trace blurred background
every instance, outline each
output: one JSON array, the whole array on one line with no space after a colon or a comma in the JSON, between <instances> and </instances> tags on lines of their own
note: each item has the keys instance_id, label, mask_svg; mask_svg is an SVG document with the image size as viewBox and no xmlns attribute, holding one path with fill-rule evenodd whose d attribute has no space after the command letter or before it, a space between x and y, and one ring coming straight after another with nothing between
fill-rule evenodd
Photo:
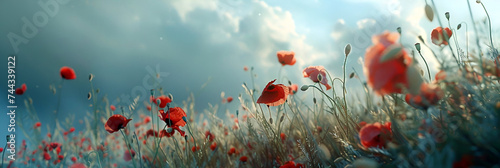
<instances>
[{"instance_id":1,"label":"blurred background","mask_svg":"<svg viewBox=\"0 0 500 168\"><path fill-rule=\"evenodd\" d=\"M5 58L10 55L16 55L16 88L26 82L28 89L24 95L16 96L18 120L22 119L19 115L26 110L23 103L28 97L32 98L35 109L42 123L42 130L46 131L46 124L54 121L53 111L57 108L57 94L52 93L50 86L58 86L62 81L58 70L63 66L70 66L76 71L77 79L64 82L60 109L60 119L71 116L79 120L92 110L86 94L91 90L87 75L94 74L93 86L100 90L99 97L107 96L111 105L125 106L134 98L139 97L139 108L145 109L142 102L147 100L154 78L159 74L158 82L164 90L174 96L174 105L182 106L182 102L192 93L196 96L196 110L201 113L212 104L221 104L221 92L236 99L233 103L224 105L233 113L239 108L238 95L243 93L242 83L252 84L250 73L243 70L244 66L253 67L256 75L255 84L259 93L268 82L278 77L281 68L281 83L288 85L287 79L300 86L313 83L302 77L302 70L308 66L322 65L335 77L341 77L345 45L349 43L353 46L347 62L347 74L356 70L364 81L361 59L371 43L371 36L387 30L395 32L397 27L402 27L402 43L410 51L420 35L429 43L432 29L439 26L438 17L448 28L444 13L450 11L450 23L452 28L463 22L468 24L468 32L463 28L456 32L460 44L465 46L465 33L469 34L470 39L475 38L466 0L440 0L436 2L437 12L432 23L426 18L424 8L426 1L396 0L383 1L377 0L319 0L311 1L207 0L202 1L186 0L182 1L166 0L159 1L107 0L103 1L91 0L1 0L0 5L0 54ZM498 36L500 14L494 7L500 6L500 1L483 0L493 19L493 36ZM297 64L283 67L277 62L276 51L289 50L296 52ZM486 14L475 1L470 1L473 14L479 26L484 26ZM361 87L359 80L347 80L348 91L354 96ZM430 65L432 74L438 71L436 61L423 46L423 53ZM0 118L0 135L7 135L8 116L3 114ZM6 86L7 67L5 59L1 65ZM0 107L6 113L7 99L1 99ZM18 145L23 136L18 128ZM77 133L83 125L75 122ZM0 92L7 98L7 88ZM5 139L0 137L0 144L5 144Z\"/></svg>"}]
</instances>

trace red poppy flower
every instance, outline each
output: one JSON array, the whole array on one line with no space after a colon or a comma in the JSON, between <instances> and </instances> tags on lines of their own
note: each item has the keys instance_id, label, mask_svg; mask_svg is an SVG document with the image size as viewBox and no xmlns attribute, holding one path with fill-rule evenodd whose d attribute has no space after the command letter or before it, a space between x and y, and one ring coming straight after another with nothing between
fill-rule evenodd
<instances>
[{"instance_id":1,"label":"red poppy flower","mask_svg":"<svg viewBox=\"0 0 500 168\"><path fill-rule=\"evenodd\" d=\"M371 124L367 124L360 129L359 135L361 142L362 145L367 148L374 147L376 147L381 148L386 146L386 143L392 139L391 136L392 132L391 127L391 123L389 122L383 125L378 122Z\"/></svg>"},{"instance_id":2,"label":"red poppy flower","mask_svg":"<svg viewBox=\"0 0 500 168\"><path fill-rule=\"evenodd\" d=\"M77 160L77 158L73 156L72 158L71 156L71 160L74 164Z\"/></svg>"},{"instance_id":3,"label":"red poppy flower","mask_svg":"<svg viewBox=\"0 0 500 168\"><path fill-rule=\"evenodd\" d=\"M41 123L40 122L36 122L34 126L34 128L37 128L41 126Z\"/></svg>"},{"instance_id":4,"label":"red poppy flower","mask_svg":"<svg viewBox=\"0 0 500 168\"><path fill-rule=\"evenodd\" d=\"M210 131L206 131L205 134L205 139L207 139L208 137L210 143L211 142L213 141L215 137Z\"/></svg>"},{"instance_id":5,"label":"red poppy flower","mask_svg":"<svg viewBox=\"0 0 500 168\"><path fill-rule=\"evenodd\" d=\"M331 89L331 87L328 83L328 81L326 77L326 73L324 67L322 66L309 66L303 70L303 75L304 77L308 77L314 82L323 84L326 88L327 90Z\"/></svg>"},{"instance_id":6,"label":"red poppy flower","mask_svg":"<svg viewBox=\"0 0 500 168\"><path fill-rule=\"evenodd\" d=\"M452 31L447 27L443 29L442 27L438 27L434 29L433 30L431 33L431 37L432 43L439 46L443 44L446 45L448 45L449 37L450 39L452 35ZM447 40L444 34L443 30L447 33L448 38Z\"/></svg>"},{"instance_id":7,"label":"red poppy flower","mask_svg":"<svg viewBox=\"0 0 500 168\"><path fill-rule=\"evenodd\" d=\"M239 160L242 162L247 162L248 161L248 157L246 156L242 156L242 158L241 156Z\"/></svg>"},{"instance_id":8,"label":"red poppy flower","mask_svg":"<svg viewBox=\"0 0 500 168\"><path fill-rule=\"evenodd\" d=\"M292 51L279 51L278 53L277 51L277 56L279 61L282 65L283 66L287 65L291 65L291 66L295 64L296 60L294 56L295 56L295 53Z\"/></svg>"},{"instance_id":9,"label":"red poppy flower","mask_svg":"<svg viewBox=\"0 0 500 168\"><path fill-rule=\"evenodd\" d=\"M152 110L151 106L146 106L147 110L150 111Z\"/></svg>"},{"instance_id":10,"label":"red poppy flower","mask_svg":"<svg viewBox=\"0 0 500 168\"><path fill-rule=\"evenodd\" d=\"M73 128L72 126L69 130L70 133L74 132L75 130L74 126Z\"/></svg>"},{"instance_id":11,"label":"red poppy flower","mask_svg":"<svg viewBox=\"0 0 500 168\"><path fill-rule=\"evenodd\" d=\"M110 105L110 110L115 111L116 109L117 108L113 105Z\"/></svg>"},{"instance_id":12,"label":"red poppy flower","mask_svg":"<svg viewBox=\"0 0 500 168\"><path fill-rule=\"evenodd\" d=\"M144 123L146 124L150 122L151 121L151 117L147 116L149 117L144 118Z\"/></svg>"},{"instance_id":13,"label":"red poppy flower","mask_svg":"<svg viewBox=\"0 0 500 168\"><path fill-rule=\"evenodd\" d=\"M71 168L87 168L84 164L80 163L74 163L74 164L69 167Z\"/></svg>"},{"instance_id":14,"label":"red poppy flower","mask_svg":"<svg viewBox=\"0 0 500 168\"><path fill-rule=\"evenodd\" d=\"M110 133L112 133L116 132L121 129L126 127L127 125L132 119L128 119L122 115L116 114L112 116L111 116L107 121L105 125L105 129Z\"/></svg>"},{"instance_id":15,"label":"red poppy flower","mask_svg":"<svg viewBox=\"0 0 500 168\"><path fill-rule=\"evenodd\" d=\"M212 151L215 150L216 146L217 148L217 143L215 142L212 144L211 144L210 148Z\"/></svg>"},{"instance_id":16,"label":"red poppy flower","mask_svg":"<svg viewBox=\"0 0 500 168\"><path fill-rule=\"evenodd\" d=\"M283 104L286 100L289 93L289 91L288 87L287 87L282 84L276 84L278 85L272 84L277 80L275 79L267 84L263 91L261 96L258 98L257 103L261 103L265 104L269 106L277 106Z\"/></svg>"},{"instance_id":17,"label":"red poppy flower","mask_svg":"<svg viewBox=\"0 0 500 168\"><path fill-rule=\"evenodd\" d=\"M231 147L228 152L228 156L229 154L230 156L236 152L236 149L233 147Z\"/></svg>"},{"instance_id":18,"label":"red poppy flower","mask_svg":"<svg viewBox=\"0 0 500 168\"><path fill-rule=\"evenodd\" d=\"M191 152L194 152L200 149L200 147L194 146L193 146L191 150L193 151Z\"/></svg>"},{"instance_id":19,"label":"red poppy flower","mask_svg":"<svg viewBox=\"0 0 500 168\"><path fill-rule=\"evenodd\" d=\"M183 119L183 117L187 117L186 113L184 112L182 108L178 107L173 107L175 108L171 108L166 112L163 111L165 110L160 110L160 116L159 114L160 119L166 123L169 127L178 126L185 126L186 122Z\"/></svg>"},{"instance_id":20,"label":"red poppy flower","mask_svg":"<svg viewBox=\"0 0 500 168\"><path fill-rule=\"evenodd\" d=\"M24 93L27 89L27 88L26 84L22 84L22 86L21 87L16 89L15 92L17 95L23 95Z\"/></svg>"},{"instance_id":21,"label":"red poppy flower","mask_svg":"<svg viewBox=\"0 0 500 168\"><path fill-rule=\"evenodd\" d=\"M280 136L280 137L283 143L286 139L286 134L285 133L281 133Z\"/></svg>"},{"instance_id":22,"label":"red poppy flower","mask_svg":"<svg viewBox=\"0 0 500 168\"><path fill-rule=\"evenodd\" d=\"M407 103L413 107L422 109L426 109L431 106L436 105L439 100L444 96L444 92L441 89L437 84L431 84L423 83L420 88L420 92L418 95L406 94L406 95L405 99Z\"/></svg>"},{"instance_id":23,"label":"red poppy flower","mask_svg":"<svg viewBox=\"0 0 500 168\"><path fill-rule=\"evenodd\" d=\"M293 84L289 86L289 91L290 95L292 95L296 93L298 89L298 85L297 84Z\"/></svg>"},{"instance_id":24,"label":"red poppy flower","mask_svg":"<svg viewBox=\"0 0 500 168\"><path fill-rule=\"evenodd\" d=\"M248 71L248 67L246 66L244 66L243 69L244 71Z\"/></svg>"},{"instance_id":25,"label":"red poppy flower","mask_svg":"<svg viewBox=\"0 0 500 168\"><path fill-rule=\"evenodd\" d=\"M399 37L399 33L394 33L384 32L383 34L372 37L372 41L374 45L367 49L365 56L364 69L365 74L368 79L367 84L373 88L373 89L377 94L382 95L393 93L401 93L403 87L408 88L409 85L407 79L407 69L411 62L411 59L404 50L401 49L401 51L393 53L394 54L390 59L383 62L380 61L384 55L394 51L394 48L400 47L400 44L396 44Z\"/></svg>"},{"instance_id":26,"label":"red poppy flower","mask_svg":"<svg viewBox=\"0 0 500 168\"><path fill-rule=\"evenodd\" d=\"M46 152L44 152L43 155L44 159L47 160L51 160L51 156Z\"/></svg>"},{"instance_id":27,"label":"red poppy flower","mask_svg":"<svg viewBox=\"0 0 500 168\"><path fill-rule=\"evenodd\" d=\"M233 97L229 96L227 99L227 103L229 103L233 101Z\"/></svg>"},{"instance_id":28,"label":"red poppy flower","mask_svg":"<svg viewBox=\"0 0 500 168\"><path fill-rule=\"evenodd\" d=\"M125 161L129 161L133 159L132 158L135 156L136 152L133 150L126 150L124 154L123 158Z\"/></svg>"},{"instance_id":29,"label":"red poppy flower","mask_svg":"<svg viewBox=\"0 0 500 168\"><path fill-rule=\"evenodd\" d=\"M76 75L73 69L69 67L65 66L60 69L60 73L61 77L67 80L71 80L76 79Z\"/></svg>"},{"instance_id":30,"label":"red poppy flower","mask_svg":"<svg viewBox=\"0 0 500 168\"><path fill-rule=\"evenodd\" d=\"M0 149L0 153L3 152L3 148L1 146Z\"/></svg>"},{"instance_id":31,"label":"red poppy flower","mask_svg":"<svg viewBox=\"0 0 500 168\"><path fill-rule=\"evenodd\" d=\"M158 132L152 129L149 129L146 133L146 137L153 136L158 137L159 133L158 135Z\"/></svg>"},{"instance_id":32,"label":"red poppy flower","mask_svg":"<svg viewBox=\"0 0 500 168\"><path fill-rule=\"evenodd\" d=\"M167 96L164 95L157 97L154 102L156 104L158 103L157 100L160 100L160 103L159 108L165 108L168 103L172 102L170 98Z\"/></svg>"},{"instance_id":33,"label":"red poppy flower","mask_svg":"<svg viewBox=\"0 0 500 168\"><path fill-rule=\"evenodd\" d=\"M466 154L467 155L463 155L459 161L455 161L453 164L453 168L468 168L472 166L473 164L474 157L470 155Z\"/></svg>"},{"instance_id":34,"label":"red poppy flower","mask_svg":"<svg viewBox=\"0 0 500 168\"><path fill-rule=\"evenodd\" d=\"M285 162L285 164L281 165L280 168L303 168L304 166L305 165L298 163L300 164L297 164L293 161L289 161Z\"/></svg>"}]
</instances>

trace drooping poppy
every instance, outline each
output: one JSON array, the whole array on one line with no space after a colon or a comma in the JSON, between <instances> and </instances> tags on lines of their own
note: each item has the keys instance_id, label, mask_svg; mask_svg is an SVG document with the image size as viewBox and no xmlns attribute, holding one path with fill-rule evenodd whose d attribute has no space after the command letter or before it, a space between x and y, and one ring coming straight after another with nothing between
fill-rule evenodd
<instances>
[{"instance_id":1,"label":"drooping poppy","mask_svg":"<svg viewBox=\"0 0 500 168\"><path fill-rule=\"evenodd\" d=\"M439 100L444 96L444 92L441 89L437 84L431 84L423 83L420 88L420 92L418 95L406 94L405 99L406 102L413 107L421 109L426 109L430 107L431 106L436 105Z\"/></svg>"},{"instance_id":2,"label":"drooping poppy","mask_svg":"<svg viewBox=\"0 0 500 168\"><path fill-rule=\"evenodd\" d=\"M323 66L309 66L303 70L303 76L309 78L314 82L323 84L326 88L327 90L331 89L331 87L328 83L328 81L326 77L326 71Z\"/></svg>"},{"instance_id":3,"label":"drooping poppy","mask_svg":"<svg viewBox=\"0 0 500 168\"><path fill-rule=\"evenodd\" d=\"M262 95L258 98L257 103L260 103L265 104L269 106L277 106L283 104L286 100L289 93L289 91L288 87L287 87L282 84L276 84L278 85L272 84L277 80L275 79L267 84L262 93Z\"/></svg>"},{"instance_id":4,"label":"drooping poppy","mask_svg":"<svg viewBox=\"0 0 500 168\"><path fill-rule=\"evenodd\" d=\"M26 93L27 88L26 84L22 84L20 88L16 88L15 93L18 95L23 95L24 93L25 91Z\"/></svg>"},{"instance_id":5,"label":"drooping poppy","mask_svg":"<svg viewBox=\"0 0 500 168\"><path fill-rule=\"evenodd\" d=\"M381 148L386 146L387 142L391 141L392 139L392 135L391 124L392 123L388 122L383 125L378 122L371 124L367 124L360 129L359 135L361 142L362 145L367 148L374 147L376 147Z\"/></svg>"},{"instance_id":6,"label":"drooping poppy","mask_svg":"<svg viewBox=\"0 0 500 168\"><path fill-rule=\"evenodd\" d=\"M449 37L450 39L452 35L452 31L447 27L443 29L442 27L438 27L434 29L433 30L431 33L431 37L432 43L439 46L443 44L446 45L448 45ZM448 39L446 39L446 35L445 37L444 32L446 32L448 37Z\"/></svg>"},{"instance_id":7,"label":"drooping poppy","mask_svg":"<svg viewBox=\"0 0 500 168\"><path fill-rule=\"evenodd\" d=\"M364 65L364 72L368 79L367 83L378 95L384 95L392 93L401 93L403 88L408 88L409 86L407 75L407 69L411 62L411 59L406 52L402 49L400 44L396 43L399 37L399 33L390 33L386 31L382 35L377 35L372 37L373 46L369 47L366 51ZM388 60L381 61L381 57L389 55L390 53Z\"/></svg>"},{"instance_id":8,"label":"drooping poppy","mask_svg":"<svg viewBox=\"0 0 500 168\"><path fill-rule=\"evenodd\" d=\"M60 76L65 79L67 80L71 80L76 79L76 75L74 70L72 68L65 66L60 69Z\"/></svg>"},{"instance_id":9,"label":"drooping poppy","mask_svg":"<svg viewBox=\"0 0 500 168\"><path fill-rule=\"evenodd\" d=\"M117 108L113 105L110 105L110 110L115 111L116 109Z\"/></svg>"},{"instance_id":10,"label":"drooping poppy","mask_svg":"<svg viewBox=\"0 0 500 168\"><path fill-rule=\"evenodd\" d=\"M165 108L168 103L172 102L170 98L167 96L163 95L158 97L157 97L154 102L156 104L159 106L159 108ZM160 104L158 105L157 102L158 104L157 100L160 100Z\"/></svg>"},{"instance_id":11,"label":"drooping poppy","mask_svg":"<svg viewBox=\"0 0 500 168\"><path fill-rule=\"evenodd\" d=\"M110 133L112 133L116 132L121 129L126 127L127 125L132 119L128 119L125 117L119 114L114 114L116 115L111 116L107 121L105 125L105 129Z\"/></svg>"},{"instance_id":12,"label":"drooping poppy","mask_svg":"<svg viewBox=\"0 0 500 168\"><path fill-rule=\"evenodd\" d=\"M133 159L132 158L136 155L136 152L133 150L126 150L124 154L123 158L125 161L129 161Z\"/></svg>"},{"instance_id":13,"label":"drooping poppy","mask_svg":"<svg viewBox=\"0 0 500 168\"><path fill-rule=\"evenodd\" d=\"M283 65L281 66L289 65L291 66L295 64L296 63L295 54L293 51L278 51L277 54L278 61Z\"/></svg>"}]
</instances>

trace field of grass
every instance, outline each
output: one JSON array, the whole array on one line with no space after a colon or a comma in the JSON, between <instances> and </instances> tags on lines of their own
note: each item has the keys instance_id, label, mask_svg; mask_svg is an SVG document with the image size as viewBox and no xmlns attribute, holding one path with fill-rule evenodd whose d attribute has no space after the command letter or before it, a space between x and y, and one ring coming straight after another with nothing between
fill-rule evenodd
<instances>
[{"instance_id":1,"label":"field of grass","mask_svg":"<svg viewBox=\"0 0 500 168\"><path fill-rule=\"evenodd\" d=\"M349 167L364 168L387 167L500 167L500 67L500 56L493 42L490 26L485 39L469 39L463 47L456 40L456 31L466 25L453 26L444 23L430 33L432 41L422 41L412 46L401 46L399 37L405 31L400 29L389 30L381 34L373 35L372 44L367 50L364 57L364 72L349 72L349 67L343 67L344 76L333 77L321 66L311 66L306 68L301 76L311 79L309 85L298 86L277 76L275 80L254 82L254 67L241 67L253 81L242 85L246 92L237 97L222 97L223 101L201 112L195 112L195 96L191 95L187 100L174 100L175 96L164 91L172 88L151 88L151 100L144 102L135 101L127 106L113 106L104 95L105 90L95 90L92 85L93 75L89 74L89 83L92 87L88 97L93 109L82 121L86 129L75 131L74 124L77 120L57 120L43 123L39 120L31 98L23 97L26 110L18 114L28 116L29 121L17 121L19 127L27 138L17 145L15 162L9 159L8 146L2 147L2 167L158 167ZM295 60L293 51L278 51L276 66L294 66ZM358 80L364 88L356 93L347 92L346 80ZM432 75L425 59L436 58L440 64L440 72ZM76 70L64 66L61 70L62 80L72 80ZM430 4L426 9L428 19L451 18L447 13L434 14ZM433 55L422 55L420 50L431 45L439 46L442 50L433 51ZM236 103L240 106L237 110L222 108L225 103ZM345 60L349 59L351 45L345 44ZM268 86L258 86L263 90L255 90L255 84L269 82ZM20 95L29 90L20 87L15 92ZM54 94L60 94L59 87L52 87ZM218 113L223 113L230 119L220 118ZM49 127L48 132L42 132L40 127ZM314 99L304 99L302 95L310 95ZM342 86L343 90L336 90L333 86ZM475 31L470 26L467 31Z\"/></svg>"}]
</instances>

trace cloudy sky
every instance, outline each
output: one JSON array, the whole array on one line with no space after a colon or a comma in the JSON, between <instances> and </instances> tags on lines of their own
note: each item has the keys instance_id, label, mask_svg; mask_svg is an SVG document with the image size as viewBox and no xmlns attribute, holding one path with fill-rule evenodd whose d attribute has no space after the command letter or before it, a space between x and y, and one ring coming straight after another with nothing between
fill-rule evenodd
<instances>
[{"instance_id":1,"label":"cloudy sky","mask_svg":"<svg viewBox=\"0 0 500 168\"><path fill-rule=\"evenodd\" d=\"M251 83L250 74L242 70L244 66L254 67L257 75L255 82L260 91L269 81L277 78L281 67L276 58L276 52L282 50L295 51L297 60L296 65L283 67L281 76L300 85L312 83L302 77L302 69L312 65L323 65L335 77L342 75L343 50L346 44L350 43L353 49L347 63L347 74L355 70L362 74L361 60L367 47L371 45L371 36L387 30L394 32L398 26L403 30L402 43L410 49L421 34L428 43L431 30L439 25L436 19L432 22L426 19L424 11L425 1L399 0L332 0L296 1L270 0L266 1L252 0L178 0L117 1L77 0L5 0L0 3L0 19L2 23L0 30L0 55L16 55L16 81L18 85L25 83L29 86L26 95L16 97L19 106L28 96L33 99L35 109L43 122L51 122L51 112L56 109L57 96L51 93L49 86L61 84L59 69L63 66L70 66L76 70L77 80L65 81L62 90L61 111L80 117L91 110L86 96L90 89L88 73L95 74L94 86L101 90L100 96L106 95L112 104L120 104L117 99L125 100L139 96L142 101L148 94L151 87L150 77L160 74L160 85L175 97L173 102L179 105L193 92L196 96L197 110L201 112L211 104L221 103L220 93L225 92L227 96L237 97L243 90L241 86L242 82ZM451 15L451 28L462 22L469 24L469 35L474 36L466 0L439 0L436 4L438 14L443 23L447 24L444 13L448 11ZM492 18L500 18L500 12L493 10L493 6L500 6L500 1L484 0ZM474 17L481 22L486 16L480 5L471 0ZM437 69L436 62L425 48L424 52L434 73ZM465 29L459 29L457 38L465 46ZM352 80L347 83L354 92L360 85L358 81ZM498 34L499 22L493 22L493 33ZM228 106L234 111L239 107L235 102ZM45 7L44 3L55 3L57 7ZM2 127L6 127L6 117L1 117ZM7 104L4 100L0 104L4 110ZM1 129L0 133L6 134L6 130ZM25 110L22 106L17 113Z\"/></svg>"}]
</instances>

